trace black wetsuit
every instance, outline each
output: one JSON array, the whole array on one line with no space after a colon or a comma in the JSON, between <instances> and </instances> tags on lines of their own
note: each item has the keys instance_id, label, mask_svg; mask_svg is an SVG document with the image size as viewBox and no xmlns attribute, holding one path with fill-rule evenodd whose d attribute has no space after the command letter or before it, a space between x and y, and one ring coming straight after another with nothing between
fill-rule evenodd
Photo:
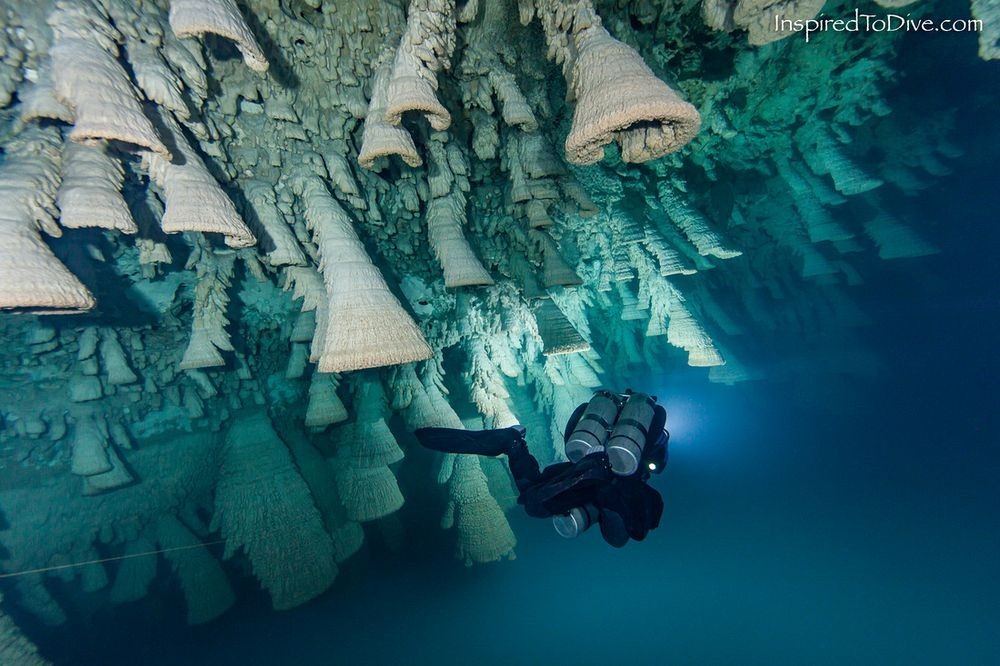
<instances>
[{"instance_id":1,"label":"black wetsuit","mask_svg":"<svg viewBox=\"0 0 1000 666\"><path fill-rule=\"evenodd\" d=\"M530 516L542 518L565 514L577 507L593 506L597 508L602 536L612 546L623 547L629 538L642 541L650 530L659 525L663 504L660 494L646 483L650 473L643 469L630 476L617 476L612 471L607 455L602 452L589 455L577 462L556 463L541 470L535 457L529 452L524 438L525 430L521 425L503 429L476 431L430 428L417 429L416 435L423 446L438 451L492 456L507 454L511 472L520 493L518 501ZM657 405L647 445L658 445L666 448L667 437L664 428L666 415L662 407ZM575 411L568 424L564 436L568 439L585 408L585 403Z\"/></svg>"}]
</instances>

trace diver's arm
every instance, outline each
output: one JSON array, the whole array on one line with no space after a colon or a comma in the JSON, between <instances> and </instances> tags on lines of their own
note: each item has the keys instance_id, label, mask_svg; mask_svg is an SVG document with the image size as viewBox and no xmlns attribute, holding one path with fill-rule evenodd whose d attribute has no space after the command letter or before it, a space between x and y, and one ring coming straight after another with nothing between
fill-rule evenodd
<instances>
[{"instance_id":1,"label":"diver's arm","mask_svg":"<svg viewBox=\"0 0 1000 666\"><path fill-rule=\"evenodd\" d=\"M658 404L654 406L654 414L648 432L647 445L655 444L665 431L666 421L667 416L665 408Z\"/></svg>"},{"instance_id":2,"label":"diver's arm","mask_svg":"<svg viewBox=\"0 0 1000 666\"><path fill-rule=\"evenodd\" d=\"M643 540L651 530L656 528L659 524L664 505L660 494L638 477L618 478L599 489L595 504L600 510L601 533L609 544L616 547L622 547L630 538L639 541Z\"/></svg>"},{"instance_id":3,"label":"diver's arm","mask_svg":"<svg viewBox=\"0 0 1000 666\"><path fill-rule=\"evenodd\" d=\"M637 499L638 503L637 524L630 532L633 539L642 541L650 531L656 529L659 525L664 506L661 494L644 483Z\"/></svg>"},{"instance_id":4,"label":"diver's arm","mask_svg":"<svg viewBox=\"0 0 1000 666\"><path fill-rule=\"evenodd\" d=\"M609 483L603 485L599 488L594 502L599 511L599 523L602 536L607 543L616 548L621 548L627 543L630 537L629 520L629 506L624 502L619 487L618 478Z\"/></svg>"},{"instance_id":5,"label":"diver's arm","mask_svg":"<svg viewBox=\"0 0 1000 666\"><path fill-rule=\"evenodd\" d=\"M613 510L602 508L600 510L599 523L602 536L607 543L616 548L621 548L629 541L629 534L624 520L620 514Z\"/></svg>"}]
</instances>

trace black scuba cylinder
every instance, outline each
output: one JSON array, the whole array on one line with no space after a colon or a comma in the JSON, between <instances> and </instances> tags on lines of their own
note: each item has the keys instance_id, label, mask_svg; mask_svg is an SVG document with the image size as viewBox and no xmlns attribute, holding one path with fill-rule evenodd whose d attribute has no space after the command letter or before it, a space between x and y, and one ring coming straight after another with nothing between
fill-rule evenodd
<instances>
[{"instance_id":1,"label":"black scuba cylinder","mask_svg":"<svg viewBox=\"0 0 1000 666\"><path fill-rule=\"evenodd\" d=\"M572 462L577 462L589 454L602 449L610 434L610 429L618 414L621 403L616 395L608 391L597 391L589 402L585 410L565 444L565 452L568 459Z\"/></svg>"},{"instance_id":2,"label":"black scuba cylinder","mask_svg":"<svg viewBox=\"0 0 1000 666\"><path fill-rule=\"evenodd\" d=\"M632 393L620 413L605 447L613 473L624 477L633 474L637 471L654 415L655 399L647 394L639 393Z\"/></svg>"}]
</instances>

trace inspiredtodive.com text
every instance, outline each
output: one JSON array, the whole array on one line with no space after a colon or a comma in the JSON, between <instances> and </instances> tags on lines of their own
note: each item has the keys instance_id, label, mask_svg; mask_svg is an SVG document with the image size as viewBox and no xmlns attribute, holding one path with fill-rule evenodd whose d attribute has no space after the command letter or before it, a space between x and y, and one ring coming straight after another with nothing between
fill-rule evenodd
<instances>
[{"instance_id":1,"label":"inspiredtodive.com text","mask_svg":"<svg viewBox=\"0 0 1000 666\"><path fill-rule=\"evenodd\" d=\"M839 32L896 32L900 31L917 32L982 32L984 21L976 19L914 19L896 14L879 15L862 13L855 8L853 17L836 19L819 17L811 19L788 19L778 16L774 17L774 29L778 32L803 32L807 43L813 33L828 31Z\"/></svg>"}]
</instances>

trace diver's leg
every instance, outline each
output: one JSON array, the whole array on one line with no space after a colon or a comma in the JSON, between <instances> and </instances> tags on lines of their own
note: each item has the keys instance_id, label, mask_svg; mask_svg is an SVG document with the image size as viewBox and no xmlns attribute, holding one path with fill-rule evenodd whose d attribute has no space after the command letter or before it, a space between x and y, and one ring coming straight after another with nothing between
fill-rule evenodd
<instances>
[{"instance_id":1,"label":"diver's leg","mask_svg":"<svg viewBox=\"0 0 1000 666\"><path fill-rule=\"evenodd\" d=\"M519 441L523 441L525 430L522 426L513 426L508 428L480 431L444 428L420 428L415 431L416 438L425 448L448 453L459 453L495 456L507 453Z\"/></svg>"},{"instance_id":2,"label":"diver's leg","mask_svg":"<svg viewBox=\"0 0 1000 666\"><path fill-rule=\"evenodd\" d=\"M518 489L522 493L541 477L540 467L536 459L530 452L524 439L525 431L524 427L519 425L501 429L481 431L441 428L420 428L415 431L416 438L425 448L448 453L463 453L490 456L507 455L509 467Z\"/></svg>"}]
</instances>

